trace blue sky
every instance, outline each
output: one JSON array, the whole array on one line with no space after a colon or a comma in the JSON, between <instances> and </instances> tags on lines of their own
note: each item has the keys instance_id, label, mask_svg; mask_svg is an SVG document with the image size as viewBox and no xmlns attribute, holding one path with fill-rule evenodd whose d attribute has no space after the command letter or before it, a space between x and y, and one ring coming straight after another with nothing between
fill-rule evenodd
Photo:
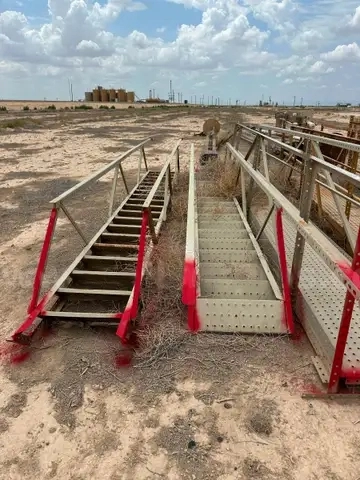
<instances>
[{"instance_id":1,"label":"blue sky","mask_svg":"<svg viewBox=\"0 0 360 480\"><path fill-rule=\"evenodd\" d=\"M345 102L360 103L360 0L194 0L18 0L0 0L0 98L27 99L45 98L52 99L68 99L67 79L71 77L76 98L83 98L83 92L98 84L135 90L139 97L144 98L151 87L162 97L167 98L171 78L176 93L181 92L184 98L220 97L223 103L237 101L255 103L264 96L280 103L292 103L294 94L308 104Z\"/></svg>"}]
</instances>

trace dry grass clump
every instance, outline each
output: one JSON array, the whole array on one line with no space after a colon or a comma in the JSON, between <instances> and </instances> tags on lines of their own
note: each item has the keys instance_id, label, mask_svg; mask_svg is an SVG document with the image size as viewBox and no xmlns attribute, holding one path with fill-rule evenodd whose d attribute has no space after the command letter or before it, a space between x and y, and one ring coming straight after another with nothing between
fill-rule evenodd
<instances>
[{"instance_id":1,"label":"dry grass clump","mask_svg":"<svg viewBox=\"0 0 360 480\"><path fill-rule=\"evenodd\" d=\"M181 300L183 271L185 255L187 208L188 195L187 188L187 175L179 178L178 186L174 192L171 210L167 222L164 226L159 242L153 249L151 263L146 273L142 288L142 299L143 307L138 324L137 335L139 346L135 354L139 366L146 367L154 366L158 362L181 345L188 334L184 325L186 318L186 310Z\"/></svg>"},{"instance_id":2,"label":"dry grass clump","mask_svg":"<svg viewBox=\"0 0 360 480\"><path fill-rule=\"evenodd\" d=\"M198 195L202 196L221 197L228 199L241 195L240 181L236 184L239 172L239 168L235 163L230 160L225 161L221 159L217 160L212 160L210 159L205 167L202 167L201 178L206 183L202 184L198 187Z\"/></svg>"}]
</instances>

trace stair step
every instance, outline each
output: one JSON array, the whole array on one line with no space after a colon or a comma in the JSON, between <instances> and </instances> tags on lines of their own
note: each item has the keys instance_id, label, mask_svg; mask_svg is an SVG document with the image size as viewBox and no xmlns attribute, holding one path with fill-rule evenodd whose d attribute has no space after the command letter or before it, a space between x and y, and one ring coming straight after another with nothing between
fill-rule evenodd
<instances>
[{"instance_id":1,"label":"stair step","mask_svg":"<svg viewBox=\"0 0 360 480\"><path fill-rule=\"evenodd\" d=\"M127 209L129 210L120 210L119 215L114 217L112 221L116 224L118 219L124 219L124 217L129 217L133 219L138 218L142 219L143 211L142 209L137 210L133 210ZM161 212L154 212L152 209L152 215L155 219L156 218L160 216Z\"/></svg>"},{"instance_id":2,"label":"stair step","mask_svg":"<svg viewBox=\"0 0 360 480\"><path fill-rule=\"evenodd\" d=\"M200 331L225 332L238 332L251 334L258 333L276 334L287 333L287 328L283 321L283 305L282 301L275 300L254 300L232 299L216 299L218 298L206 299L200 298L197 302L197 310L200 322Z\"/></svg>"},{"instance_id":3,"label":"stair step","mask_svg":"<svg viewBox=\"0 0 360 480\"><path fill-rule=\"evenodd\" d=\"M199 245L200 249L209 249L222 250L224 251L237 249L238 250L253 250L253 245L250 239L244 237L244 239L239 238L239 237L235 239L231 238L221 238L218 234L216 237L212 236L208 233L206 237L199 236Z\"/></svg>"},{"instance_id":4,"label":"stair step","mask_svg":"<svg viewBox=\"0 0 360 480\"><path fill-rule=\"evenodd\" d=\"M203 279L209 278L214 279L221 278L245 280L259 280L257 279L265 280L267 279L266 275L263 269L260 264L254 263L246 263L236 264L216 262L209 262L200 264L200 278Z\"/></svg>"},{"instance_id":5,"label":"stair step","mask_svg":"<svg viewBox=\"0 0 360 480\"><path fill-rule=\"evenodd\" d=\"M108 232L113 233L133 233L133 234L137 233L139 234L141 230L141 224L140 222L136 225L116 224L112 223L108 225L107 230Z\"/></svg>"},{"instance_id":6,"label":"stair step","mask_svg":"<svg viewBox=\"0 0 360 480\"><path fill-rule=\"evenodd\" d=\"M198 233L199 239L212 239L220 242L225 239L228 241L233 239L234 240L249 240L248 232L244 229L234 229L236 230L224 229L223 230L216 228L212 229L208 228L199 228Z\"/></svg>"},{"instance_id":7,"label":"stair step","mask_svg":"<svg viewBox=\"0 0 360 480\"><path fill-rule=\"evenodd\" d=\"M109 256L97 255L85 255L81 263L88 270L93 268L95 272L96 271L107 271L111 268L111 271L117 270L121 270L125 269L131 271L135 270L137 261L137 256L114 256L108 255Z\"/></svg>"},{"instance_id":8,"label":"stair step","mask_svg":"<svg viewBox=\"0 0 360 480\"><path fill-rule=\"evenodd\" d=\"M116 243L116 242L127 243L134 243L138 242L140 238L140 234L130 234L122 233L105 233L101 234L101 239L102 241L107 240Z\"/></svg>"},{"instance_id":9,"label":"stair step","mask_svg":"<svg viewBox=\"0 0 360 480\"><path fill-rule=\"evenodd\" d=\"M199 214L206 213L211 213L217 215L223 214L236 213L237 211L235 204L230 203L222 204L224 205L218 204L209 204L211 203L204 205L199 205L198 203L197 209Z\"/></svg>"},{"instance_id":10,"label":"stair step","mask_svg":"<svg viewBox=\"0 0 360 480\"><path fill-rule=\"evenodd\" d=\"M140 211L142 214L143 204L144 203L126 203L121 211L122 216L124 212L127 211ZM161 211L163 207L163 205L155 205L151 204L151 209Z\"/></svg>"},{"instance_id":11,"label":"stair step","mask_svg":"<svg viewBox=\"0 0 360 480\"><path fill-rule=\"evenodd\" d=\"M198 220L205 221L217 221L217 220L229 222L227 221L241 221L240 217L238 213L220 214L219 215L213 214L203 213L199 215L198 216Z\"/></svg>"},{"instance_id":12,"label":"stair step","mask_svg":"<svg viewBox=\"0 0 360 480\"><path fill-rule=\"evenodd\" d=\"M115 296L130 296L131 294L131 290L117 290L95 289L87 289L62 287L57 290L57 294L88 295L92 295Z\"/></svg>"},{"instance_id":13,"label":"stair step","mask_svg":"<svg viewBox=\"0 0 360 480\"><path fill-rule=\"evenodd\" d=\"M202 249L201 248L199 254L201 263L216 263L220 262L225 263L258 263L259 261L257 254L255 250L238 250L236 249L230 250Z\"/></svg>"},{"instance_id":14,"label":"stair step","mask_svg":"<svg viewBox=\"0 0 360 480\"><path fill-rule=\"evenodd\" d=\"M212 279L203 279L201 282L201 297L210 298L246 299L255 300L260 299L264 300L271 299L275 300L275 297L269 282L266 280L244 280Z\"/></svg>"},{"instance_id":15,"label":"stair step","mask_svg":"<svg viewBox=\"0 0 360 480\"><path fill-rule=\"evenodd\" d=\"M240 219L231 221L213 220L209 221L203 220L200 215L198 219L198 225L199 229L210 229L215 230L215 229L227 231L231 231L236 233L239 229L244 229L244 225L242 221Z\"/></svg>"},{"instance_id":16,"label":"stair step","mask_svg":"<svg viewBox=\"0 0 360 480\"><path fill-rule=\"evenodd\" d=\"M140 204L142 205L145 200L146 200L147 196L143 196L141 197L134 197L136 198L131 197L127 200L126 205ZM151 203L151 207L162 205L164 203L164 199L153 199Z\"/></svg>"},{"instance_id":17,"label":"stair step","mask_svg":"<svg viewBox=\"0 0 360 480\"><path fill-rule=\"evenodd\" d=\"M118 216L113 219L113 221L112 226L117 225L115 226L128 225L132 225L141 226L142 218L142 216L134 217L122 217Z\"/></svg>"},{"instance_id":18,"label":"stair step","mask_svg":"<svg viewBox=\"0 0 360 480\"><path fill-rule=\"evenodd\" d=\"M95 320L99 322L103 321L107 323L113 318L114 325L118 325L120 319L114 319L115 315L114 313L106 313L84 312L74 312L68 311L70 312L56 311L45 311L38 315L42 318L70 320L69 319L84 321L88 320L89 321L93 321Z\"/></svg>"},{"instance_id":19,"label":"stair step","mask_svg":"<svg viewBox=\"0 0 360 480\"><path fill-rule=\"evenodd\" d=\"M84 276L95 277L107 278L105 277L117 279L125 278L134 279L135 277L135 272L124 272L104 271L82 270L74 270L71 274L72 277L80 277Z\"/></svg>"},{"instance_id":20,"label":"stair step","mask_svg":"<svg viewBox=\"0 0 360 480\"><path fill-rule=\"evenodd\" d=\"M134 254L138 253L139 246L137 245L121 244L99 243L95 243L92 247L92 251L95 252L99 252L103 254L105 252L117 252L122 253L126 252Z\"/></svg>"}]
</instances>

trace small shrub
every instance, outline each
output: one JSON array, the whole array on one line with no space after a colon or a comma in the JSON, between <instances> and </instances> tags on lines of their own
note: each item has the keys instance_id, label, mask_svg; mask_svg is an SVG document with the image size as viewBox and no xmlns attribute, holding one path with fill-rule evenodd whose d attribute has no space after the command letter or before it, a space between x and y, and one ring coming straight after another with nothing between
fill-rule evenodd
<instances>
[{"instance_id":1,"label":"small shrub","mask_svg":"<svg viewBox=\"0 0 360 480\"><path fill-rule=\"evenodd\" d=\"M101 105L100 104L99 109L109 109L109 106L107 105Z\"/></svg>"},{"instance_id":2,"label":"small shrub","mask_svg":"<svg viewBox=\"0 0 360 480\"><path fill-rule=\"evenodd\" d=\"M113 105L109 108L113 109L117 108Z\"/></svg>"},{"instance_id":3,"label":"small shrub","mask_svg":"<svg viewBox=\"0 0 360 480\"><path fill-rule=\"evenodd\" d=\"M5 106L0 106L0 112L7 112L7 107Z\"/></svg>"},{"instance_id":4,"label":"small shrub","mask_svg":"<svg viewBox=\"0 0 360 480\"><path fill-rule=\"evenodd\" d=\"M84 105L81 105L75 106L75 111L76 110L88 110L93 109L93 107L88 105L82 104ZM73 109L74 107L70 107Z\"/></svg>"},{"instance_id":5,"label":"small shrub","mask_svg":"<svg viewBox=\"0 0 360 480\"><path fill-rule=\"evenodd\" d=\"M35 108L32 110L37 111L37 107L33 107Z\"/></svg>"},{"instance_id":6,"label":"small shrub","mask_svg":"<svg viewBox=\"0 0 360 480\"><path fill-rule=\"evenodd\" d=\"M24 106L23 109L23 111L29 111L30 110L29 106Z\"/></svg>"},{"instance_id":7,"label":"small shrub","mask_svg":"<svg viewBox=\"0 0 360 480\"><path fill-rule=\"evenodd\" d=\"M48 110L52 110L55 111L56 109L56 107L53 103L51 106L50 104L47 108Z\"/></svg>"},{"instance_id":8,"label":"small shrub","mask_svg":"<svg viewBox=\"0 0 360 480\"><path fill-rule=\"evenodd\" d=\"M127 107L129 108L127 109L134 109L135 107L131 105Z\"/></svg>"}]
</instances>

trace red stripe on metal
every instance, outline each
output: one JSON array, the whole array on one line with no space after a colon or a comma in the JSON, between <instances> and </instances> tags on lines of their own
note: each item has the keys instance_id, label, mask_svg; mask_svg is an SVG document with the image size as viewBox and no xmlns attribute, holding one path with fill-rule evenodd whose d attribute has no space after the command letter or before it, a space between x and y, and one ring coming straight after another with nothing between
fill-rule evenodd
<instances>
[{"instance_id":1,"label":"red stripe on metal","mask_svg":"<svg viewBox=\"0 0 360 480\"><path fill-rule=\"evenodd\" d=\"M278 208L276 212L276 227L277 243L279 260L281 277L283 291L284 305L284 315L287 328L289 333L293 334L295 330L294 323L291 300L291 296L287 265L284 235L282 217L282 208Z\"/></svg>"},{"instance_id":2,"label":"red stripe on metal","mask_svg":"<svg viewBox=\"0 0 360 480\"><path fill-rule=\"evenodd\" d=\"M126 344L126 335L128 326L132 318L131 317L131 307L126 309L125 310L121 315L121 320L118 326L117 330L116 335L121 339L122 343ZM116 319L119 316L115 316Z\"/></svg>"},{"instance_id":3,"label":"red stripe on metal","mask_svg":"<svg viewBox=\"0 0 360 480\"><path fill-rule=\"evenodd\" d=\"M57 208L53 207L51 211L45 237L40 255L38 264L34 280L32 294L28 309L29 315L36 308L40 292L47 261L53 235L56 223L58 212Z\"/></svg>"},{"instance_id":4,"label":"red stripe on metal","mask_svg":"<svg viewBox=\"0 0 360 480\"><path fill-rule=\"evenodd\" d=\"M184 304L188 306L188 327L190 331L197 332L200 328L200 322L196 307L196 300L197 296L196 287L196 272L195 259L191 260L185 260L184 269L183 279L182 300Z\"/></svg>"},{"instance_id":5,"label":"red stripe on metal","mask_svg":"<svg viewBox=\"0 0 360 480\"><path fill-rule=\"evenodd\" d=\"M135 281L134 286L134 294L132 308L131 313L131 317L134 318L137 316L139 299L140 299L140 295L142 279L142 274L145 255L146 245L146 236L149 216L149 212L147 210L143 212L140 235L139 244L138 259L136 269Z\"/></svg>"},{"instance_id":6,"label":"red stripe on metal","mask_svg":"<svg viewBox=\"0 0 360 480\"><path fill-rule=\"evenodd\" d=\"M343 359L346 347L347 340L350 328L355 301L354 296L348 291L347 291L341 320L338 335L332 367L328 387L328 393L338 393L340 386L340 381L343 374L342 369ZM358 280L360 268L360 227L359 229L352 264L351 269L346 273L348 277L357 282Z\"/></svg>"},{"instance_id":7,"label":"red stripe on metal","mask_svg":"<svg viewBox=\"0 0 360 480\"><path fill-rule=\"evenodd\" d=\"M126 337L127 331L130 321L136 317L138 312L138 306L140 297L142 278L143 265L145 256L146 246L146 236L148 223L148 219L149 215L148 210L143 212L139 244L138 259L137 261L135 278L133 298L130 307L127 308L121 316L121 320L117 329L116 333L122 341L123 343L126 342ZM115 318L119 318L117 315Z\"/></svg>"},{"instance_id":8,"label":"red stripe on metal","mask_svg":"<svg viewBox=\"0 0 360 480\"><path fill-rule=\"evenodd\" d=\"M21 338L22 334L26 333L29 338L32 336L36 329L35 327L33 331L30 330L39 314L42 312L45 306L51 297L50 291L42 299L39 303L37 307L27 316L25 320L12 336L12 338L15 342L22 343Z\"/></svg>"}]
</instances>

